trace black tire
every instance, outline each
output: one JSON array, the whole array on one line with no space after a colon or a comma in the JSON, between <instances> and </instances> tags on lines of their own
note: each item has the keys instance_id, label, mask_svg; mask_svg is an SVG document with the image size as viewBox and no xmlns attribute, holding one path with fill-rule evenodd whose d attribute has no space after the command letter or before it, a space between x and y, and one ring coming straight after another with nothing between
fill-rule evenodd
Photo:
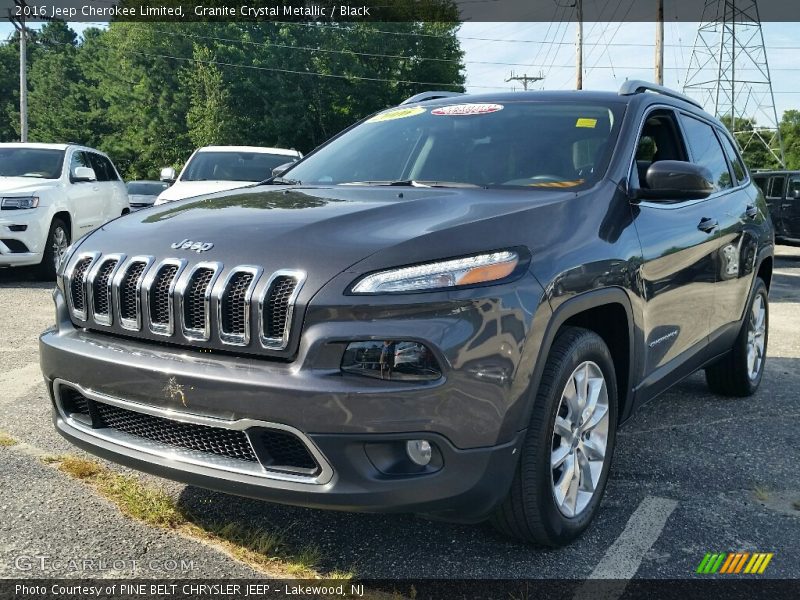
<instances>
[{"instance_id":1,"label":"black tire","mask_svg":"<svg viewBox=\"0 0 800 600\"><path fill-rule=\"evenodd\" d=\"M750 300L748 303L743 324L734 344L730 352L717 362L705 369L706 381L712 392L722 395L736 397L745 397L753 395L759 387L763 375L768 342L769 324L769 310L768 295L766 285L762 279L756 278ZM756 374L752 377L748 358L749 335L753 324L751 318L754 305L760 297L763 303L764 315L763 350Z\"/></svg>"},{"instance_id":2,"label":"black tire","mask_svg":"<svg viewBox=\"0 0 800 600\"><path fill-rule=\"evenodd\" d=\"M63 234L68 246L71 242L71 237L68 225L63 219L56 217L52 222L48 234L42 260L37 269L37 275L41 280L55 281L56 277L56 249L59 231Z\"/></svg>"},{"instance_id":3,"label":"black tire","mask_svg":"<svg viewBox=\"0 0 800 600\"><path fill-rule=\"evenodd\" d=\"M534 403L530 422L513 482L509 494L490 519L493 525L506 535L537 545L554 547L566 545L582 534L592 521L600 505L610 468L615 440L618 397L613 359L604 341L594 332L582 328L568 327L559 332L550 351ZM562 394L576 369L587 361L592 361L602 372L608 396L608 432L601 474L593 495L585 508L573 516L565 516L556 501L554 490L554 471L551 467L551 453L555 446L554 426L561 403Z\"/></svg>"}]
</instances>

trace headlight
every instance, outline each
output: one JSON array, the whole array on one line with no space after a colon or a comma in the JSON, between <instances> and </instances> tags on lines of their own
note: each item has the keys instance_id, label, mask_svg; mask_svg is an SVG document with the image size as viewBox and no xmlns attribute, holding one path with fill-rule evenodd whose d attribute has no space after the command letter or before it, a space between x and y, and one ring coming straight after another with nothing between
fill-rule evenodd
<instances>
[{"instance_id":1,"label":"headlight","mask_svg":"<svg viewBox=\"0 0 800 600\"><path fill-rule=\"evenodd\" d=\"M26 197L4 197L0 202L0 208L6 210L29 209L36 208L39 204L39 198L35 196L30 196Z\"/></svg>"},{"instance_id":2,"label":"headlight","mask_svg":"<svg viewBox=\"0 0 800 600\"><path fill-rule=\"evenodd\" d=\"M519 262L518 252L508 250L437 262L395 269L374 273L363 278L352 287L352 294L370 294L394 292L403 292L438 289L485 283L504 279L513 273Z\"/></svg>"}]
</instances>

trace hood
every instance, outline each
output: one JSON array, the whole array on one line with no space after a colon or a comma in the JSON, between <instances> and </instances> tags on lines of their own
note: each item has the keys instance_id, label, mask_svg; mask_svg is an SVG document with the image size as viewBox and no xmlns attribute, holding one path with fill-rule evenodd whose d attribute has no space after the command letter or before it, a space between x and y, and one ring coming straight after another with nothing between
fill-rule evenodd
<instances>
[{"instance_id":1,"label":"hood","mask_svg":"<svg viewBox=\"0 0 800 600\"><path fill-rule=\"evenodd\" d=\"M50 188L54 187L58 184L58 180L46 179L27 177L0 177L0 193L29 193L46 188Z\"/></svg>"},{"instance_id":2,"label":"hood","mask_svg":"<svg viewBox=\"0 0 800 600\"><path fill-rule=\"evenodd\" d=\"M219 180L211 181L179 181L159 194L157 201L159 204L218 192L231 190L252 185L252 182L232 181Z\"/></svg>"},{"instance_id":3,"label":"hood","mask_svg":"<svg viewBox=\"0 0 800 600\"><path fill-rule=\"evenodd\" d=\"M186 258L190 264L205 261L218 261L229 267L240 265L259 265L267 272L283 269L298 269L307 272L306 289L315 291L336 275L370 256L370 263L383 261L379 268L526 244L531 235L533 212L537 207L575 197L574 193L549 191L374 187L285 188L257 187L143 209L125 218L110 222L85 238L80 250L155 256L157 260L169 257ZM171 247L187 240L204 245L203 252Z\"/></svg>"}]
</instances>

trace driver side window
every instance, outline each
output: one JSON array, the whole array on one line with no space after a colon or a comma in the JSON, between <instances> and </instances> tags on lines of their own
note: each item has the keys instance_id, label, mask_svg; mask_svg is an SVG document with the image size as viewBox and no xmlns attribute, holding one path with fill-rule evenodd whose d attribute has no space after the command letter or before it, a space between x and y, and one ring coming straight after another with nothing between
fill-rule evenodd
<instances>
[{"instance_id":1,"label":"driver side window","mask_svg":"<svg viewBox=\"0 0 800 600\"><path fill-rule=\"evenodd\" d=\"M93 168L86 153L82 151L75 151L72 155L70 164L69 174L71 179L76 168L81 167L86 167Z\"/></svg>"},{"instance_id":2,"label":"driver side window","mask_svg":"<svg viewBox=\"0 0 800 600\"><path fill-rule=\"evenodd\" d=\"M647 171L652 164L659 161L668 160L687 161L687 155L677 124L674 112L667 110L658 110L648 114L637 145L635 160L636 168L633 174L634 178L638 178L638 187L648 189L646 178Z\"/></svg>"}]
</instances>

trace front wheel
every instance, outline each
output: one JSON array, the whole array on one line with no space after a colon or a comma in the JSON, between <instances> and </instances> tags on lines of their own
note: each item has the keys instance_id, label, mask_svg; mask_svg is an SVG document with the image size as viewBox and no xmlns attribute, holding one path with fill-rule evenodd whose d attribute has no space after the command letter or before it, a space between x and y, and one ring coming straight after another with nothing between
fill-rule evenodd
<instances>
[{"instance_id":1,"label":"front wheel","mask_svg":"<svg viewBox=\"0 0 800 600\"><path fill-rule=\"evenodd\" d=\"M554 342L547 360L511 490L492 518L493 524L504 533L522 540L544 546L562 546L574 540L588 527L598 510L609 472L615 440L618 397L613 359L604 341L595 333L586 329L570 327L561 331Z\"/></svg>"},{"instance_id":2,"label":"front wheel","mask_svg":"<svg viewBox=\"0 0 800 600\"><path fill-rule=\"evenodd\" d=\"M54 281L56 277L57 269L63 254L70 244L70 237L67 225L61 218L55 218L52 222L49 230L42 260L38 268L38 274L41 279Z\"/></svg>"},{"instance_id":3,"label":"front wheel","mask_svg":"<svg viewBox=\"0 0 800 600\"><path fill-rule=\"evenodd\" d=\"M746 397L755 393L762 379L766 357L768 337L769 312L768 295L766 285L762 279L757 277L742 327L731 351L722 359L705 369L707 384L713 392L727 396Z\"/></svg>"}]
</instances>

